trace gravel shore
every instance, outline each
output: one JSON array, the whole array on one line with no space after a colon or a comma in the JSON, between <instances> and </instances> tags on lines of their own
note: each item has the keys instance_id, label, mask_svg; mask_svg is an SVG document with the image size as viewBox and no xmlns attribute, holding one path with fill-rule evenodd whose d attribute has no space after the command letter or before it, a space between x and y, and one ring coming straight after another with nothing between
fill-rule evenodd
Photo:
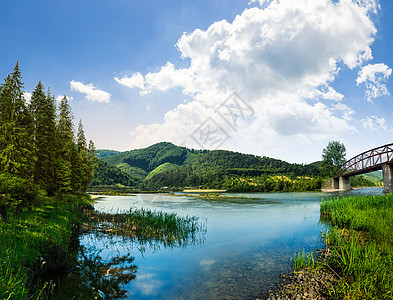
<instances>
[{"instance_id":1,"label":"gravel shore","mask_svg":"<svg viewBox=\"0 0 393 300\"><path fill-rule=\"evenodd\" d=\"M283 282L278 286L276 290L271 291L266 295L259 299L276 300L293 299L297 300L304 299L328 299L327 294L329 287L337 282L339 276L334 271L330 269L326 263L326 259L330 252L325 249L319 250L318 265L322 265L326 266L322 268L298 270L286 275L281 275Z\"/></svg>"}]
</instances>

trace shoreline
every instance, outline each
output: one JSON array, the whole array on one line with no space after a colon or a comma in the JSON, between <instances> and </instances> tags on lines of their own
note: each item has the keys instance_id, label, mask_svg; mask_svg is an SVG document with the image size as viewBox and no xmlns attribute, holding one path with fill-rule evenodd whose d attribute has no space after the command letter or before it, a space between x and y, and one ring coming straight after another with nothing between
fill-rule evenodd
<instances>
[{"instance_id":1,"label":"shoreline","mask_svg":"<svg viewBox=\"0 0 393 300\"><path fill-rule=\"evenodd\" d=\"M331 299L328 295L329 287L337 283L340 277L336 272L329 268L329 266L326 261L331 254L331 249L326 247L318 250L318 255L314 266L303 268L296 270L295 268L291 273L279 275L282 281L280 284L277 284L277 289L271 290L260 299L272 300L297 299L295 300L306 299L312 300L315 299L319 299L324 300Z\"/></svg>"}]
</instances>

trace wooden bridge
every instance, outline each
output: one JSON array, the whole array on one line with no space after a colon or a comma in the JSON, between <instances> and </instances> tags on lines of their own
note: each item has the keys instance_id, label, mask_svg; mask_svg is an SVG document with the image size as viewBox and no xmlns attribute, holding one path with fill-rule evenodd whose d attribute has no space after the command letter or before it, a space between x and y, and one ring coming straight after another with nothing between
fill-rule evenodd
<instances>
[{"instance_id":1,"label":"wooden bridge","mask_svg":"<svg viewBox=\"0 0 393 300\"><path fill-rule=\"evenodd\" d=\"M350 178L351 176L363 174L379 170L382 170L383 175L384 189L385 192L393 192L393 143L385 145L364 152L352 158L339 167L331 180L331 188L342 190L351 190Z\"/></svg>"}]
</instances>

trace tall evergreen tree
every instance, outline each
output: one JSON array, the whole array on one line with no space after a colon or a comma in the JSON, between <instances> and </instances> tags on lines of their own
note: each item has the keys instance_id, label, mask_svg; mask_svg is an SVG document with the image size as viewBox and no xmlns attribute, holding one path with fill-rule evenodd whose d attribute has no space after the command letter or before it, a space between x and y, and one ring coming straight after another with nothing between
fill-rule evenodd
<instances>
[{"instance_id":1,"label":"tall evergreen tree","mask_svg":"<svg viewBox=\"0 0 393 300\"><path fill-rule=\"evenodd\" d=\"M23 84L21 81L21 74L18 62L17 62L12 73L6 77L5 82L2 86L0 93L0 170L6 173L20 176L26 179L30 179L33 175L35 159L35 155L33 137L34 130L32 117L30 112L26 105L23 93Z\"/></svg>"},{"instance_id":2,"label":"tall evergreen tree","mask_svg":"<svg viewBox=\"0 0 393 300\"><path fill-rule=\"evenodd\" d=\"M71 111L67 98L64 96L60 103L59 108L59 113L56 131L57 156L56 161L56 172L57 188L60 199L64 194L72 192L72 162L73 154L75 149L74 138L74 130L72 121L73 117Z\"/></svg>"},{"instance_id":3,"label":"tall evergreen tree","mask_svg":"<svg viewBox=\"0 0 393 300\"><path fill-rule=\"evenodd\" d=\"M76 172L77 172L79 177L75 179L76 186L79 193L82 193L86 191L86 183L88 180L89 169L88 152L82 121L80 120L78 125L77 138L77 145L78 163L77 168L75 168Z\"/></svg>"},{"instance_id":4,"label":"tall evergreen tree","mask_svg":"<svg viewBox=\"0 0 393 300\"><path fill-rule=\"evenodd\" d=\"M54 98L48 90L47 96L40 80L32 94L30 106L34 119L35 129L34 135L35 141L37 161L34 170L34 182L45 188L49 195L53 195L55 191L55 170L56 146L55 142L56 138L56 107Z\"/></svg>"},{"instance_id":5,"label":"tall evergreen tree","mask_svg":"<svg viewBox=\"0 0 393 300\"><path fill-rule=\"evenodd\" d=\"M94 173L98 165L98 162L97 157L95 152L95 148L94 144L92 140L91 141L90 139L87 153L88 165L88 171L86 180L85 185L85 189L87 189L87 187L94 178Z\"/></svg>"}]
</instances>

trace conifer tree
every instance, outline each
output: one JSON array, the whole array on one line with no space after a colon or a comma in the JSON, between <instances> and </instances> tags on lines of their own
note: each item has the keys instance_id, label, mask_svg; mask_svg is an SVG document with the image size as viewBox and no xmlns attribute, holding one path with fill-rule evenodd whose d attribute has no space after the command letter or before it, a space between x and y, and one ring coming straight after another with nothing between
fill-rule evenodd
<instances>
[{"instance_id":1,"label":"conifer tree","mask_svg":"<svg viewBox=\"0 0 393 300\"><path fill-rule=\"evenodd\" d=\"M45 96L44 88L40 80L32 94L30 106L34 119L35 130L34 134L37 160L34 170L34 182L37 183L47 191L52 196L55 192L55 170L56 146L55 142L56 138L56 107L54 97L48 92Z\"/></svg>"},{"instance_id":2,"label":"conifer tree","mask_svg":"<svg viewBox=\"0 0 393 300\"><path fill-rule=\"evenodd\" d=\"M0 93L0 170L6 173L19 176L25 179L30 179L33 175L35 159L35 155L33 139L33 135L34 129L31 114L26 105L23 93L23 84L21 81L21 73L17 62L11 74L6 77L5 82L2 86Z\"/></svg>"},{"instance_id":3,"label":"conifer tree","mask_svg":"<svg viewBox=\"0 0 393 300\"><path fill-rule=\"evenodd\" d=\"M72 192L72 164L73 152L75 148L74 141L74 132L72 120L73 118L70 107L67 99L65 95L60 103L59 108L59 113L56 131L57 152L56 165L56 174L57 186L58 194L60 198L65 194Z\"/></svg>"},{"instance_id":4,"label":"conifer tree","mask_svg":"<svg viewBox=\"0 0 393 300\"><path fill-rule=\"evenodd\" d=\"M87 181L86 179L85 185L85 189L87 189L87 187L93 179L94 177L94 173L98 165L97 157L95 152L95 148L94 144L92 140L90 140L87 152L88 166Z\"/></svg>"},{"instance_id":5,"label":"conifer tree","mask_svg":"<svg viewBox=\"0 0 393 300\"><path fill-rule=\"evenodd\" d=\"M76 183L77 190L80 194L81 193L85 192L87 187L86 183L88 180L89 169L88 152L82 121L80 120L78 125L77 140L77 144L78 164L77 168L75 168L78 173L79 177L75 179Z\"/></svg>"}]
</instances>

